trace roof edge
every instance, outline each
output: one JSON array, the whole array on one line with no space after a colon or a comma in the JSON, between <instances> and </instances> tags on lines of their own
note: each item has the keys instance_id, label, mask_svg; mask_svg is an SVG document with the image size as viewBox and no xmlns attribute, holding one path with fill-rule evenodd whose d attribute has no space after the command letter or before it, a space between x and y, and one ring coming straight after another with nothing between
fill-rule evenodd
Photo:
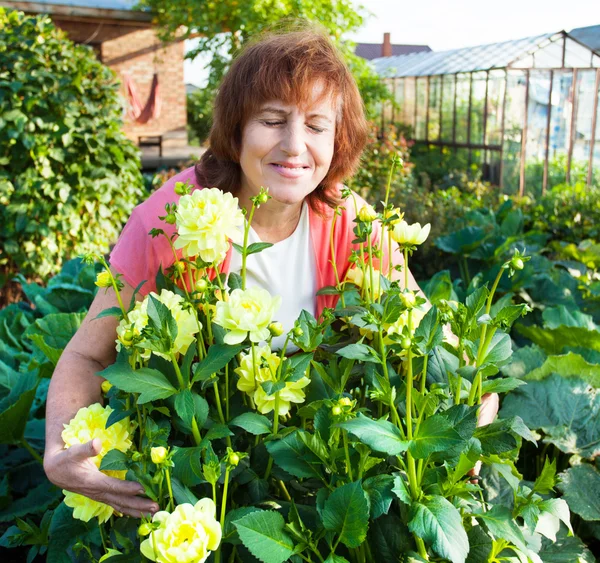
<instances>
[{"instance_id":1,"label":"roof edge","mask_svg":"<svg viewBox=\"0 0 600 563\"><path fill-rule=\"evenodd\" d=\"M152 20L152 14L138 10L122 10L86 7L69 5L49 4L37 2L19 1L0 1L0 6L19 10L24 12L38 14L46 14L58 16L88 18L135 22L141 22L150 24Z\"/></svg>"}]
</instances>

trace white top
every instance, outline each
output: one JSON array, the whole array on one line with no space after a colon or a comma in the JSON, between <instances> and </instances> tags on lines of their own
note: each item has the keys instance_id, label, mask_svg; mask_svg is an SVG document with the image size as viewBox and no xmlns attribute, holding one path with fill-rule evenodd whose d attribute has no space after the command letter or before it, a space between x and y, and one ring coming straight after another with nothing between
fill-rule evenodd
<instances>
[{"instance_id":1,"label":"white top","mask_svg":"<svg viewBox=\"0 0 600 563\"><path fill-rule=\"evenodd\" d=\"M247 257L246 266L246 286L264 288L273 296L282 296L281 306L272 321L282 322L284 333L271 341L272 349L281 349L284 343L286 334L293 327L303 308L315 316L316 310L316 261L310 235L308 204L303 201L300 219L294 232L287 238L260 252ZM240 275L242 263L241 254L234 248L232 252L229 271ZM248 240L248 244L262 242L254 230L250 227ZM289 342L287 351L292 352L298 349Z\"/></svg>"}]
</instances>

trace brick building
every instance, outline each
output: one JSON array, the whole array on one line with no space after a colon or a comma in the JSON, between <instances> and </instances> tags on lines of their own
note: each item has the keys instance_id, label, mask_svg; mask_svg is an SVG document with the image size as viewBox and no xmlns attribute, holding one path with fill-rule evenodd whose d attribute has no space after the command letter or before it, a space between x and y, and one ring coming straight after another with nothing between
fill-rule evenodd
<instances>
[{"instance_id":1,"label":"brick building","mask_svg":"<svg viewBox=\"0 0 600 563\"><path fill-rule=\"evenodd\" d=\"M14 1L0 1L0 5L33 14L42 13L49 14L56 26L64 30L74 42L89 45L93 48L102 62L114 70L122 83L121 90L124 102L125 134L137 144L140 137L160 137L164 149L183 147L187 145L186 91L184 81L184 41L179 41L168 44L161 44L152 26L150 14L133 9L136 0L38 0L34 2ZM153 78L156 73L159 87L155 90L154 102L158 105L153 112L146 108L147 122L141 123L134 118L135 108L126 86L127 81L135 89L142 107L146 106L152 91Z\"/></svg>"}]
</instances>

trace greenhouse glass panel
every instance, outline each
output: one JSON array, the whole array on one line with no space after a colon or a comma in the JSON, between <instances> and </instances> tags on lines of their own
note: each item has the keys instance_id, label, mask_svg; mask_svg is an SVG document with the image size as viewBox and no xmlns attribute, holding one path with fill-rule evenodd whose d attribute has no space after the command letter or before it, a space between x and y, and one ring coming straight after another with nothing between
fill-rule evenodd
<instances>
[{"instance_id":1,"label":"greenhouse glass panel","mask_svg":"<svg viewBox=\"0 0 600 563\"><path fill-rule=\"evenodd\" d=\"M505 133L503 141L503 163L502 184L504 192L510 194L518 193L520 184L520 171L522 144L522 140L525 112L526 82L526 74L522 71L510 70L507 74L507 82L505 128Z\"/></svg>"},{"instance_id":2,"label":"greenhouse glass panel","mask_svg":"<svg viewBox=\"0 0 600 563\"><path fill-rule=\"evenodd\" d=\"M563 40L560 36L554 41L537 51L533 54L534 62L534 68L540 69L547 68L547 69L554 68L562 68Z\"/></svg>"},{"instance_id":3,"label":"greenhouse glass panel","mask_svg":"<svg viewBox=\"0 0 600 563\"><path fill-rule=\"evenodd\" d=\"M470 144L483 144L484 139L483 130L484 111L487 73L484 72L473 73L473 77L471 89L471 133Z\"/></svg>"},{"instance_id":4,"label":"greenhouse glass panel","mask_svg":"<svg viewBox=\"0 0 600 563\"><path fill-rule=\"evenodd\" d=\"M404 117L405 95L405 88L404 83L405 79L395 79L395 100L398 106L398 108L395 113L395 122L405 123Z\"/></svg>"},{"instance_id":5,"label":"greenhouse glass panel","mask_svg":"<svg viewBox=\"0 0 600 563\"><path fill-rule=\"evenodd\" d=\"M383 119L385 124L391 123L392 119L392 102L386 101L383 105ZM384 79L384 83L391 93L393 90L393 83L392 79Z\"/></svg>"},{"instance_id":6,"label":"greenhouse glass panel","mask_svg":"<svg viewBox=\"0 0 600 563\"><path fill-rule=\"evenodd\" d=\"M589 157L591 142L592 123L594 106L594 95L596 72L595 70L583 70L578 72L577 77L577 97L574 142L571 164L571 171L570 178L571 182L581 181L586 182L588 173Z\"/></svg>"},{"instance_id":7,"label":"greenhouse glass panel","mask_svg":"<svg viewBox=\"0 0 600 563\"><path fill-rule=\"evenodd\" d=\"M565 182L571 125L572 108L571 89L573 78L572 70L563 72L555 72L551 98L552 104L550 135L548 189L556 185Z\"/></svg>"},{"instance_id":8,"label":"greenhouse glass panel","mask_svg":"<svg viewBox=\"0 0 600 563\"><path fill-rule=\"evenodd\" d=\"M520 69L529 69L534 67L534 59L533 55L529 55L522 58L510 65L511 68Z\"/></svg>"},{"instance_id":9,"label":"greenhouse glass panel","mask_svg":"<svg viewBox=\"0 0 600 563\"><path fill-rule=\"evenodd\" d=\"M549 102L551 82L550 71L530 71L528 105L527 134L525 177L526 191L537 198L542 195L544 166L546 150L546 136L548 116L551 106Z\"/></svg>"},{"instance_id":10,"label":"greenhouse glass panel","mask_svg":"<svg viewBox=\"0 0 600 563\"><path fill-rule=\"evenodd\" d=\"M486 151L486 166L487 170L484 170L485 175L489 180L493 184L498 185L500 182L500 162L501 164L500 156L501 156L499 151Z\"/></svg>"},{"instance_id":11,"label":"greenhouse glass panel","mask_svg":"<svg viewBox=\"0 0 600 563\"><path fill-rule=\"evenodd\" d=\"M490 71L488 86L488 93L487 106L488 114L486 126L486 138L485 143L489 145L496 145L500 146L502 143L502 122L503 102L506 85L506 72L503 70Z\"/></svg>"},{"instance_id":12,"label":"greenhouse glass panel","mask_svg":"<svg viewBox=\"0 0 600 563\"><path fill-rule=\"evenodd\" d=\"M455 95L455 75L445 75L443 81L442 108L441 126L442 128L442 133L441 140L447 142L453 142L453 119Z\"/></svg>"},{"instance_id":13,"label":"greenhouse glass panel","mask_svg":"<svg viewBox=\"0 0 600 563\"><path fill-rule=\"evenodd\" d=\"M596 121L596 125L595 140L593 156L593 172L592 185L600 187L600 100L597 108ZM600 84L598 94L600 97Z\"/></svg>"},{"instance_id":14,"label":"greenhouse glass panel","mask_svg":"<svg viewBox=\"0 0 600 563\"><path fill-rule=\"evenodd\" d=\"M590 49L583 46L568 38L567 37L565 47L565 67L582 68L589 68L591 65L591 61L592 53Z\"/></svg>"},{"instance_id":15,"label":"greenhouse glass panel","mask_svg":"<svg viewBox=\"0 0 600 563\"><path fill-rule=\"evenodd\" d=\"M426 126L427 104L427 78L417 78L416 83L416 105L417 103L416 111L415 140L426 140Z\"/></svg>"},{"instance_id":16,"label":"greenhouse glass panel","mask_svg":"<svg viewBox=\"0 0 600 563\"><path fill-rule=\"evenodd\" d=\"M433 141L438 141L440 137L440 100L441 76L432 76L429 80L429 104L428 127L428 140Z\"/></svg>"},{"instance_id":17,"label":"greenhouse glass panel","mask_svg":"<svg viewBox=\"0 0 600 563\"><path fill-rule=\"evenodd\" d=\"M414 132L415 122L414 118L415 116L415 87L416 83L415 78L406 78L404 84L405 89L404 92L404 96L405 102L403 116L404 114L404 123L412 127Z\"/></svg>"},{"instance_id":18,"label":"greenhouse glass panel","mask_svg":"<svg viewBox=\"0 0 600 563\"><path fill-rule=\"evenodd\" d=\"M593 54L592 65L594 67L600 67L600 56L594 55Z\"/></svg>"},{"instance_id":19,"label":"greenhouse glass panel","mask_svg":"<svg viewBox=\"0 0 600 563\"><path fill-rule=\"evenodd\" d=\"M455 141L458 143L468 143L468 124L469 104L470 82L470 74L465 73L457 75L456 96L456 134Z\"/></svg>"}]
</instances>

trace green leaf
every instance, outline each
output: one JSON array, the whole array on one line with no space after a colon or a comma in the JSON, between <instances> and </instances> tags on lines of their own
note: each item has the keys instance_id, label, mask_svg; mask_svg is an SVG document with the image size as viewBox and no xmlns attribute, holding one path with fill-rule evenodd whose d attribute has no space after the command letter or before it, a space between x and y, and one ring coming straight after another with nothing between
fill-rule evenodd
<instances>
[{"instance_id":1,"label":"green leaf","mask_svg":"<svg viewBox=\"0 0 600 563\"><path fill-rule=\"evenodd\" d=\"M443 335L442 328L439 322L438 315L438 309L434 305L425 315L415 331L415 336L418 340L418 347L422 354L427 355L437 346L441 344L443 339Z\"/></svg>"},{"instance_id":2,"label":"green leaf","mask_svg":"<svg viewBox=\"0 0 600 563\"><path fill-rule=\"evenodd\" d=\"M424 459L433 453L442 451L453 448L463 442L463 439L457 431L453 428L448 419L440 415L435 415L424 420L419 426L416 434L410 442L409 447L409 452L417 459Z\"/></svg>"},{"instance_id":3,"label":"green leaf","mask_svg":"<svg viewBox=\"0 0 600 563\"><path fill-rule=\"evenodd\" d=\"M173 475L183 484L187 486L192 486L196 484L203 478L203 474L201 464L201 456L205 446L203 446L181 448L176 446L173 450L173 455L172 460L174 464Z\"/></svg>"},{"instance_id":4,"label":"green leaf","mask_svg":"<svg viewBox=\"0 0 600 563\"><path fill-rule=\"evenodd\" d=\"M433 496L424 499L420 502L416 502L411 505L408 524L409 530L431 545L434 551L441 557L449 560L453 563L464 563L469 551L469 544L460 513L448 500L440 496Z\"/></svg>"},{"instance_id":5,"label":"green leaf","mask_svg":"<svg viewBox=\"0 0 600 563\"><path fill-rule=\"evenodd\" d=\"M333 554L330 554L328 558L325 561L325 563L349 563L348 560L341 556Z\"/></svg>"},{"instance_id":6,"label":"green leaf","mask_svg":"<svg viewBox=\"0 0 600 563\"><path fill-rule=\"evenodd\" d=\"M566 355L549 356L541 366L531 371L524 376L529 381L539 381L544 379L554 372L563 377L570 377L575 376L585 381L595 388L600 389L600 365L587 362L581 355L569 351Z\"/></svg>"},{"instance_id":7,"label":"green leaf","mask_svg":"<svg viewBox=\"0 0 600 563\"><path fill-rule=\"evenodd\" d=\"M525 382L519 379L512 377L500 377L498 378L485 380L482 385L482 394L493 393L505 393L513 390L526 384Z\"/></svg>"},{"instance_id":8,"label":"green leaf","mask_svg":"<svg viewBox=\"0 0 600 563\"><path fill-rule=\"evenodd\" d=\"M508 334L498 331L494 335L488 348L481 362L480 367L486 364L494 364L498 365L510 358L512 354L511 340ZM475 344L477 350L479 343L479 339Z\"/></svg>"},{"instance_id":9,"label":"green leaf","mask_svg":"<svg viewBox=\"0 0 600 563\"><path fill-rule=\"evenodd\" d=\"M264 242L256 242L258 243L253 243L247 246L247 255L258 253L264 250L273 246L273 244L272 243Z\"/></svg>"},{"instance_id":10,"label":"green leaf","mask_svg":"<svg viewBox=\"0 0 600 563\"><path fill-rule=\"evenodd\" d=\"M127 462L128 458L127 454L117 449L112 449L103 457L101 462L100 469L101 470L119 471L128 469Z\"/></svg>"},{"instance_id":11,"label":"green leaf","mask_svg":"<svg viewBox=\"0 0 600 563\"><path fill-rule=\"evenodd\" d=\"M412 502L412 498L407 484L403 477L400 475L396 475L394 479L394 486L392 492L405 504L410 506Z\"/></svg>"},{"instance_id":12,"label":"green leaf","mask_svg":"<svg viewBox=\"0 0 600 563\"><path fill-rule=\"evenodd\" d=\"M228 424L239 427L254 435L270 434L271 430L271 424L268 418L262 415L255 413L248 412L240 415L231 420Z\"/></svg>"},{"instance_id":13,"label":"green leaf","mask_svg":"<svg viewBox=\"0 0 600 563\"><path fill-rule=\"evenodd\" d=\"M582 313L575 309L568 309L565 305L560 305L556 307L549 307L545 309L542 314L544 322L544 328L555 329L561 326L576 327L584 328L588 330L597 331L600 329L594 322L592 316Z\"/></svg>"},{"instance_id":14,"label":"green leaf","mask_svg":"<svg viewBox=\"0 0 600 563\"><path fill-rule=\"evenodd\" d=\"M369 508L367 498L360 481L346 484L334 490L325 502L321 517L325 529L339 534L340 541L349 548L357 548L366 538L369 520Z\"/></svg>"},{"instance_id":15,"label":"green leaf","mask_svg":"<svg viewBox=\"0 0 600 563\"><path fill-rule=\"evenodd\" d=\"M369 446L372 450L381 452L391 455L396 455L407 450L408 446L408 442L402 439L401 435L397 427L388 421L380 420L373 420L359 413L357 417L342 423L338 425L354 435L362 442Z\"/></svg>"},{"instance_id":16,"label":"green leaf","mask_svg":"<svg viewBox=\"0 0 600 563\"><path fill-rule=\"evenodd\" d=\"M563 325L557 328L553 329L542 328L537 326L525 326L521 324L516 324L515 327L517 332L529 339L542 348L549 354L558 355L567 347L575 347L588 348L600 352L600 331L577 327L568 327Z\"/></svg>"},{"instance_id":17,"label":"green leaf","mask_svg":"<svg viewBox=\"0 0 600 563\"><path fill-rule=\"evenodd\" d=\"M270 511L255 511L233 522L238 532L241 541L254 556L265 563L282 563L291 557L294 547L293 541L284 530L285 522L283 518L278 512Z\"/></svg>"},{"instance_id":18,"label":"green leaf","mask_svg":"<svg viewBox=\"0 0 600 563\"><path fill-rule=\"evenodd\" d=\"M55 563L71 563L72 560L68 553L69 549L75 542L76 538L86 534L92 527L94 523L87 524L82 521L72 517L72 510L63 503L60 503L54 512L52 518L49 531L49 540L47 556L48 561Z\"/></svg>"},{"instance_id":19,"label":"green leaf","mask_svg":"<svg viewBox=\"0 0 600 563\"><path fill-rule=\"evenodd\" d=\"M223 344L214 344L209 347L207 355L202 361L195 365L192 383L204 380L209 378L227 365L239 352L246 347L242 345L231 346Z\"/></svg>"},{"instance_id":20,"label":"green leaf","mask_svg":"<svg viewBox=\"0 0 600 563\"><path fill-rule=\"evenodd\" d=\"M354 343L337 350L337 354L345 358L376 363L381 363L381 360L375 350L369 346L365 345L366 344Z\"/></svg>"},{"instance_id":21,"label":"green leaf","mask_svg":"<svg viewBox=\"0 0 600 563\"><path fill-rule=\"evenodd\" d=\"M487 234L484 229L480 227L469 226L446 236L438 237L433 243L442 251L454 254L461 254L468 255L479 246Z\"/></svg>"},{"instance_id":22,"label":"green leaf","mask_svg":"<svg viewBox=\"0 0 600 563\"><path fill-rule=\"evenodd\" d=\"M122 311L120 307L116 306L117 307L112 307L105 309L94 318L94 320L107 317L113 316L118 318L122 317Z\"/></svg>"},{"instance_id":23,"label":"green leaf","mask_svg":"<svg viewBox=\"0 0 600 563\"><path fill-rule=\"evenodd\" d=\"M492 540L488 534L483 530L481 526L477 525L472 527L467 534L470 548L466 563L488 563L490 554L492 549Z\"/></svg>"},{"instance_id":24,"label":"green leaf","mask_svg":"<svg viewBox=\"0 0 600 563\"><path fill-rule=\"evenodd\" d=\"M189 488L184 485L176 478L172 478L172 488L174 497L178 504L188 503L194 505L198 502L199 499L196 496Z\"/></svg>"},{"instance_id":25,"label":"green leaf","mask_svg":"<svg viewBox=\"0 0 600 563\"><path fill-rule=\"evenodd\" d=\"M593 458L600 454L600 394L586 383L577 378L563 378L555 373L540 381L530 381L524 386L512 392L504 399L501 413L503 417L519 414L529 428L544 432L543 441L551 443L565 453L576 454L586 458Z\"/></svg>"},{"instance_id":26,"label":"green leaf","mask_svg":"<svg viewBox=\"0 0 600 563\"><path fill-rule=\"evenodd\" d=\"M540 494L548 494L555 489L554 488L556 481L556 459L550 460L546 458L540 475L536 478L533 489L536 492Z\"/></svg>"},{"instance_id":27,"label":"green leaf","mask_svg":"<svg viewBox=\"0 0 600 563\"><path fill-rule=\"evenodd\" d=\"M172 385L165 375L156 370L148 368L141 368L137 370L133 370L127 362L113 364L97 374L106 379L120 390L130 393L140 393L138 400L138 404L143 404L148 402L166 398L176 393L177 389Z\"/></svg>"},{"instance_id":28,"label":"green leaf","mask_svg":"<svg viewBox=\"0 0 600 563\"><path fill-rule=\"evenodd\" d=\"M322 464L320 459L312 452L308 448L300 438L298 434L301 431L295 431L282 439L270 441L265 444L266 448L276 464L290 474L300 478L306 478L315 477L321 480L322 476L321 470Z\"/></svg>"},{"instance_id":29,"label":"green leaf","mask_svg":"<svg viewBox=\"0 0 600 563\"><path fill-rule=\"evenodd\" d=\"M557 488L563 493L564 497L572 511L581 516L584 520L593 521L600 521L600 471L591 465L585 463L570 468L559 475L560 481Z\"/></svg>"},{"instance_id":30,"label":"green leaf","mask_svg":"<svg viewBox=\"0 0 600 563\"><path fill-rule=\"evenodd\" d=\"M32 341L51 362L56 366L62 352L81 324L85 316L85 313L58 313L48 315L36 321L26 329L24 336Z\"/></svg>"},{"instance_id":31,"label":"green leaf","mask_svg":"<svg viewBox=\"0 0 600 563\"><path fill-rule=\"evenodd\" d=\"M486 512L476 512L475 517L482 522L496 539L505 539L512 543L525 554L529 554L529 550L527 546L521 530L514 520L510 509L504 506L499 505L495 505Z\"/></svg>"},{"instance_id":32,"label":"green leaf","mask_svg":"<svg viewBox=\"0 0 600 563\"><path fill-rule=\"evenodd\" d=\"M394 495L392 491L394 484L394 478L390 475L381 474L366 479L363 484L364 491L368 495L370 503L370 515L371 519L378 519L382 514L387 514L391 505Z\"/></svg>"},{"instance_id":33,"label":"green leaf","mask_svg":"<svg viewBox=\"0 0 600 563\"><path fill-rule=\"evenodd\" d=\"M162 339L170 339L171 344L176 340L178 332L178 326L170 310L167 306L152 295L150 296L147 307L148 323L148 327L153 329Z\"/></svg>"},{"instance_id":34,"label":"green leaf","mask_svg":"<svg viewBox=\"0 0 600 563\"><path fill-rule=\"evenodd\" d=\"M62 498L62 493L60 489L44 479L42 483L28 490L26 495L15 500L0 512L0 522L10 522L31 514L41 514L57 503Z\"/></svg>"},{"instance_id":35,"label":"green leaf","mask_svg":"<svg viewBox=\"0 0 600 563\"><path fill-rule=\"evenodd\" d=\"M567 562L588 563L596 563L596 558L587 550L585 545L580 538L563 536L564 537L557 537L556 541L552 541L546 538L542 538L542 548L539 553L539 555L544 563L563 563Z\"/></svg>"},{"instance_id":36,"label":"green leaf","mask_svg":"<svg viewBox=\"0 0 600 563\"><path fill-rule=\"evenodd\" d=\"M35 374L30 372L26 374L20 374L15 385L9 394L0 401L0 444L18 444L22 440L29 413L36 394L37 385L39 381Z\"/></svg>"},{"instance_id":37,"label":"green leaf","mask_svg":"<svg viewBox=\"0 0 600 563\"><path fill-rule=\"evenodd\" d=\"M428 298L432 305L438 305L441 300L449 300L457 297L455 296L449 270L444 270L435 274L431 279L424 287L423 291Z\"/></svg>"},{"instance_id":38,"label":"green leaf","mask_svg":"<svg viewBox=\"0 0 600 563\"><path fill-rule=\"evenodd\" d=\"M477 428L474 435L481 443L482 450L485 455L500 454L516 449L517 441L515 434L535 443L535 439L529 430L523 423L520 417L513 417L504 419L497 420L490 424L483 426Z\"/></svg>"}]
</instances>

